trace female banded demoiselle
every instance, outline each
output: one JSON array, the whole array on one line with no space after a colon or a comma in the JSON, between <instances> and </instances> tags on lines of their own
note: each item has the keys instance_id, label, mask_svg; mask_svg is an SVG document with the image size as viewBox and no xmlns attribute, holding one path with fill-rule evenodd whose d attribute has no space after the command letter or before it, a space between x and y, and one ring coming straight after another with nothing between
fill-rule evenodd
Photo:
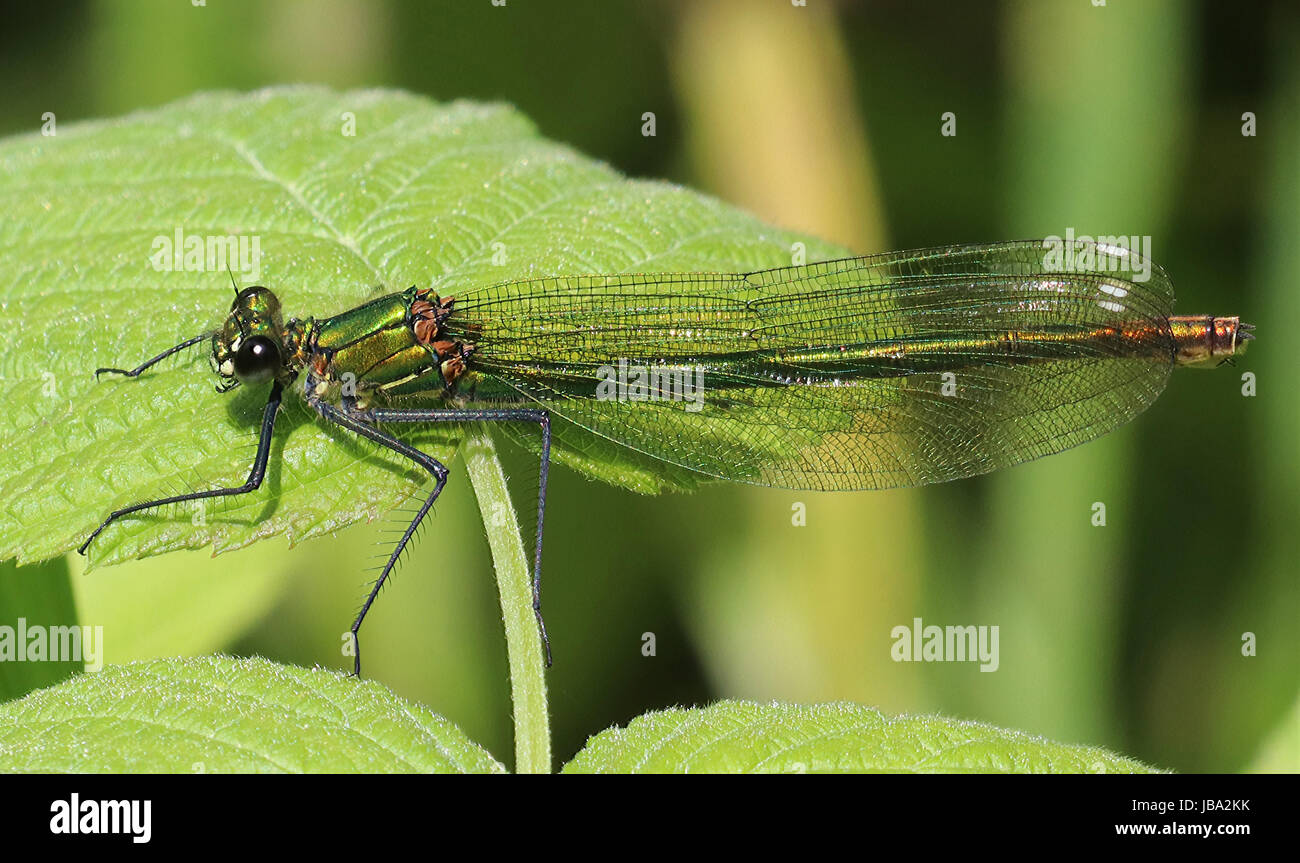
<instances>
[{"instance_id":1,"label":"female banded demoiselle","mask_svg":"<svg viewBox=\"0 0 1300 863\"><path fill-rule=\"evenodd\" d=\"M1157 398L1174 366L1216 366L1241 352L1253 331L1236 317L1173 316L1174 293L1165 271L1123 247L1079 241L1055 256L1043 242L1029 241L888 253L745 273L679 273L564 276L486 286L447 296L419 287L381 297L331 317L282 320L279 299L266 287L239 289L224 323L130 369L98 369L133 377L185 347L210 339L219 390L270 384L255 461L244 485L173 496L118 509L84 542L81 552L115 519L166 504L255 492L263 481L282 390L302 377L304 398L319 416L388 448L428 470L435 483L386 562L351 629L354 639L381 586L447 481L447 467L384 429L384 424L481 421L540 425L540 477L532 595L541 635L540 572L548 470L551 458L579 469L615 455L649 471L797 489L875 489L936 483L980 474L1058 452L1098 437L1135 417Z\"/></svg>"}]
</instances>

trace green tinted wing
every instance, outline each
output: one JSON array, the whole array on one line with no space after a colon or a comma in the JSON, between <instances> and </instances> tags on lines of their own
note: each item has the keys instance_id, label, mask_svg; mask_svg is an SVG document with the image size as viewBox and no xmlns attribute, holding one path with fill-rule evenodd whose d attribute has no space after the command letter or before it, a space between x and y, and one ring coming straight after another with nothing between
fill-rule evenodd
<instances>
[{"instance_id":1,"label":"green tinted wing","mask_svg":"<svg viewBox=\"0 0 1300 863\"><path fill-rule=\"evenodd\" d=\"M716 478L792 488L857 489L920 485L979 474L1063 450L1105 434L1137 414L1159 396L1171 366L1172 342L1167 323L1174 297L1165 273L1139 260L1094 250L1103 263L1089 272L1054 272L1037 242L937 249L849 259L747 274L669 274L566 277L494 286L458 297L451 329L477 346L471 362L483 378L479 395L536 401L552 412L562 440L568 423L590 449L625 449L641 458ZM598 383L622 362L627 369L699 369L702 399L693 401L601 399Z\"/></svg>"}]
</instances>

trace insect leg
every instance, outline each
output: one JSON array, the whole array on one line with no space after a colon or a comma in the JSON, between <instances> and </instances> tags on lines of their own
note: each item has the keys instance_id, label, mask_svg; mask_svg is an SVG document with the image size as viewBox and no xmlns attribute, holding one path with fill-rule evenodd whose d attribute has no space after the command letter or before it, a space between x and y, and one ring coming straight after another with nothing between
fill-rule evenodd
<instances>
[{"instance_id":1,"label":"insect leg","mask_svg":"<svg viewBox=\"0 0 1300 863\"><path fill-rule=\"evenodd\" d=\"M373 422L490 422L507 421L539 423L542 430L542 448L540 464L536 539L532 583L533 607L544 649L547 667L552 665L552 656L549 640L541 610L540 585L545 511L551 444L551 432L550 415L546 410L521 408L491 409L390 409L376 408L367 413Z\"/></svg>"},{"instance_id":2,"label":"insect leg","mask_svg":"<svg viewBox=\"0 0 1300 863\"><path fill-rule=\"evenodd\" d=\"M173 496L134 505L113 512L85 541L77 550L84 556L88 546L109 524L122 517L153 508L200 499L240 495L249 493L259 488L264 478L268 462L273 430L282 394L282 384L274 382L263 415L257 451L253 465L245 483L236 487L215 489Z\"/></svg>"},{"instance_id":3,"label":"insect leg","mask_svg":"<svg viewBox=\"0 0 1300 863\"><path fill-rule=\"evenodd\" d=\"M206 332L186 340L145 361L131 371L117 368L103 367L96 369L95 373L97 378L102 374L109 373L118 374L128 377L136 377L153 365L172 355L213 336L214 332Z\"/></svg>"},{"instance_id":4,"label":"insect leg","mask_svg":"<svg viewBox=\"0 0 1300 863\"><path fill-rule=\"evenodd\" d=\"M351 410L342 410L309 392L307 401L322 417L386 447L420 465L430 472L435 479L435 486L406 529L391 554L363 604L351 628L354 652L354 675L359 677L361 665L359 641L359 629L382 587L417 528L442 491L448 476L446 467L429 455L362 420Z\"/></svg>"}]
</instances>

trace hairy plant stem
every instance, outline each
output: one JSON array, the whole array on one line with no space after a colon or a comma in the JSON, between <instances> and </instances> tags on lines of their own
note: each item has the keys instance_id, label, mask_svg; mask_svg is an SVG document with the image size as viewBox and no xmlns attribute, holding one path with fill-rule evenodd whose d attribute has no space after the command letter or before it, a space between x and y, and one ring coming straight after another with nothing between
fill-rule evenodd
<instances>
[{"instance_id":1,"label":"hairy plant stem","mask_svg":"<svg viewBox=\"0 0 1300 863\"><path fill-rule=\"evenodd\" d=\"M485 425L473 426L461 449L486 530L497 579L506 637L515 733L515 769L517 773L548 773L551 769L550 731L543 654L532 606L532 590L528 557L525 553L521 532L494 444Z\"/></svg>"}]
</instances>

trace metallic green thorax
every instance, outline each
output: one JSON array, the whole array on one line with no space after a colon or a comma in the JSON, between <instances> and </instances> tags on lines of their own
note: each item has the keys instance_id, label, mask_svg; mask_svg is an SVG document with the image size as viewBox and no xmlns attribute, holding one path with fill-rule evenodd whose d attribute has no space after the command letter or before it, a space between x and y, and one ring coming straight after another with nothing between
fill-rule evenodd
<instances>
[{"instance_id":1,"label":"metallic green thorax","mask_svg":"<svg viewBox=\"0 0 1300 863\"><path fill-rule=\"evenodd\" d=\"M359 395L376 391L391 395L427 392L448 391L464 370L464 362L470 351L461 343L440 339L439 326L450 312L451 300L443 301L429 291L412 288L400 293L379 298L317 324L313 340L312 369L322 382L354 382Z\"/></svg>"},{"instance_id":2,"label":"metallic green thorax","mask_svg":"<svg viewBox=\"0 0 1300 863\"><path fill-rule=\"evenodd\" d=\"M280 351L281 367L276 377L286 385L306 368L320 392L337 385L364 404L376 393L399 395L426 392L452 393L456 380L464 374L472 346L441 336L440 327L452 308L452 300L414 287L402 292L384 296L322 321L311 318L282 321L280 305L273 293L259 286L240 291L222 329L213 338L213 362L227 389L235 385L236 356L241 344L257 335L272 340Z\"/></svg>"}]
</instances>

